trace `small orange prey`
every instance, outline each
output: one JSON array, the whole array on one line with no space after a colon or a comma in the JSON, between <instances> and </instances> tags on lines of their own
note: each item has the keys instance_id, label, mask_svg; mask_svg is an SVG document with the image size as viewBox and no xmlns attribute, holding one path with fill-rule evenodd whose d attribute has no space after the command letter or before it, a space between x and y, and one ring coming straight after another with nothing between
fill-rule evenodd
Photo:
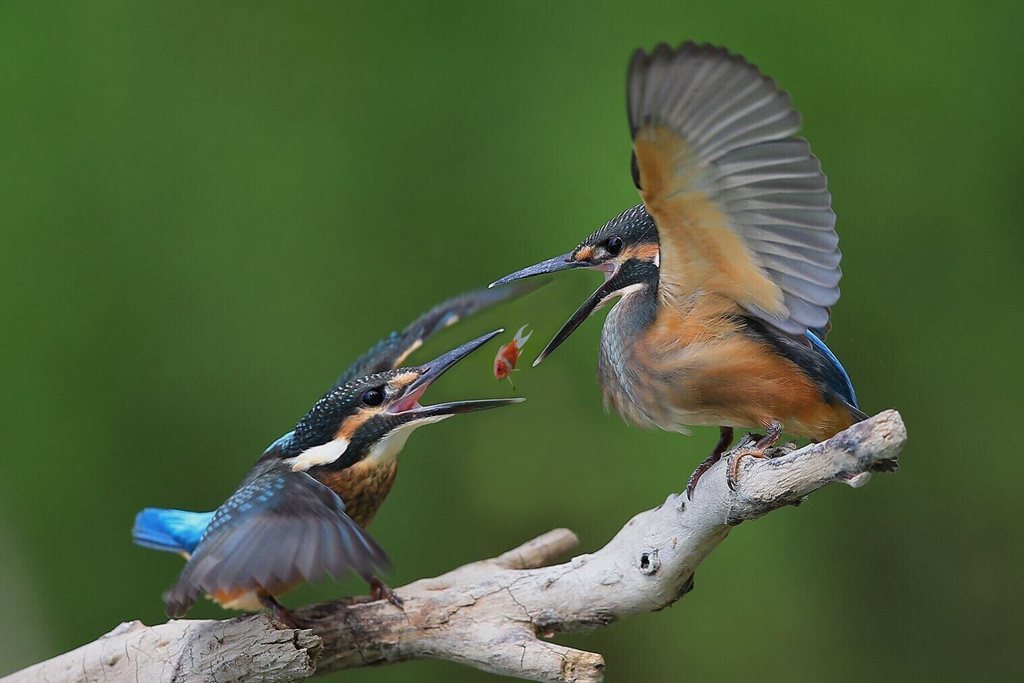
<instances>
[{"instance_id":1,"label":"small orange prey","mask_svg":"<svg viewBox=\"0 0 1024 683\"><path fill-rule=\"evenodd\" d=\"M527 325L523 325L517 332L512 341L504 345L499 349L494 361L493 369L495 378L499 380L508 379L512 383L510 375L514 370L522 350L532 334L532 331L524 336Z\"/></svg>"}]
</instances>

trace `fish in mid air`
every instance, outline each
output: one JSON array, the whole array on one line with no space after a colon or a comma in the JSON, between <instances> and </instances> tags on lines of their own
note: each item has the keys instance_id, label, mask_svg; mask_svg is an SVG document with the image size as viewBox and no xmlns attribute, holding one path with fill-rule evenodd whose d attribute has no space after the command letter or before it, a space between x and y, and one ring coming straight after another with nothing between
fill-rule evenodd
<instances>
[{"instance_id":1,"label":"fish in mid air","mask_svg":"<svg viewBox=\"0 0 1024 683\"><path fill-rule=\"evenodd\" d=\"M516 365L523 348L532 334L532 331L524 335L527 325L523 325L516 333L512 341L502 346L495 357L493 369L495 378L499 380L509 379L514 389L514 384L511 378L511 373L516 370Z\"/></svg>"}]
</instances>

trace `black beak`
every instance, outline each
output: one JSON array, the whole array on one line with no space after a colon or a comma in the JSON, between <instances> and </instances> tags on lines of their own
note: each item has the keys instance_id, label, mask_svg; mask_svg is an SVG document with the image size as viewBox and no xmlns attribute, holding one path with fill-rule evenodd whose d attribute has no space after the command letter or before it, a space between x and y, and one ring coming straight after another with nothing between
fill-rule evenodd
<instances>
[{"instance_id":1,"label":"black beak","mask_svg":"<svg viewBox=\"0 0 1024 683\"><path fill-rule=\"evenodd\" d=\"M579 261L572 258L572 252L568 252L514 272L499 279L490 284L489 287L493 287L517 280L539 275L590 266L586 261Z\"/></svg>"},{"instance_id":2,"label":"black beak","mask_svg":"<svg viewBox=\"0 0 1024 683\"><path fill-rule=\"evenodd\" d=\"M616 291L621 286L616 282L617 278L613 277L608 280L592 293L563 325L533 362L533 367L537 366L560 345L592 314L605 299Z\"/></svg>"},{"instance_id":3,"label":"black beak","mask_svg":"<svg viewBox=\"0 0 1024 683\"><path fill-rule=\"evenodd\" d=\"M425 406L419 406L418 399L435 380L460 361L503 332L505 329L498 329L468 342L419 367L420 376L408 385L402 398L393 407L397 407L396 413L408 416L413 419L443 416L479 411L524 402L524 398L495 399L458 401Z\"/></svg>"},{"instance_id":4,"label":"black beak","mask_svg":"<svg viewBox=\"0 0 1024 683\"><path fill-rule=\"evenodd\" d=\"M601 304L618 291L640 281L646 268L653 268L654 277L657 277L657 267L651 264L631 259L621 264L608 278L576 311L567 321L533 362L534 368L538 365L573 333ZM575 260L571 251L512 273L492 283L490 287L537 275L579 268L597 268L605 271L606 266L596 265L587 261Z\"/></svg>"},{"instance_id":5,"label":"black beak","mask_svg":"<svg viewBox=\"0 0 1024 683\"><path fill-rule=\"evenodd\" d=\"M623 293L629 287L651 279L656 280L658 276L657 266L651 262L629 259L618 266L608 279L590 295L562 327L533 362L534 368L538 365L560 345L596 310L611 297L617 293Z\"/></svg>"}]
</instances>

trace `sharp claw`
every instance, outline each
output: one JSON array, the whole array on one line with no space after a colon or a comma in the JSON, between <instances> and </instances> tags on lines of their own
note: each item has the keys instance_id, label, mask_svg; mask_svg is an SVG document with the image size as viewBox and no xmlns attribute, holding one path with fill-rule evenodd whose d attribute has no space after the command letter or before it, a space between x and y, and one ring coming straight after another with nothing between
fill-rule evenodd
<instances>
[{"instance_id":1,"label":"sharp claw","mask_svg":"<svg viewBox=\"0 0 1024 683\"><path fill-rule=\"evenodd\" d=\"M744 457L766 458L768 449L774 447L782 434L783 426L779 420L772 420L767 427L765 435L756 438L751 445L741 444L740 448L729 457L727 475L727 483L731 491L736 490L740 464Z\"/></svg>"},{"instance_id":2,"label":"sharp claw","mask_svg":"<svg viewBox=\"0 0 1024 683\"><path fill-rule=\"evenodd\" d=\"M273 618L292 629L297 629L302 628L300 621L288 610L282 607L282 608L272 611Z\"/></svg>"},{"instance_id":3,"label":"sharp claw","mask_svg":"<svg viewBox=\"0 0 1024 683\"><path fill-rule=\"evenodd\" d=\"M729 427L720 427L720 438L715 448L709 456L703 461L698 466L691 475L688 481L686 489L687 499L692 501L695 489L700 479L713 465L719 461L724 453L732 443L733 437L733 428Z\"/></svg>"},{"instance_id":4,"label":"sharp claw","mask_svg":"<svg viewBox=\"0 0 1024 683\"><path fill-rule=\"evenodd\" d=\"M727 481L727 485L731 491L736 491L740 465L742 459L746 457L763 458L768 457L764 449L754 447L740 450L734 453L728 460Z\"/></svg>"},{"instance_id":5,"label":"sharp claw","mask_svg":"<svg viewBox=\"0 0 1024 683\"><path fill-rule=\"evenodd\" d=\"M736 455L730 456L728 462L726 480L729 490L735 493L737 486L737 479L740 459Z\"/></svg>"},{"instance_id":6,"label":"sharp claw","mask_svg":"<svg viewBox=\"0 0 1024 683\"><path fill-rule=\"evenodd\" d=\"M692 501L694 492L700 479L721 457L720 453L714 452L699 464L690 476L686 487L687 499Z\"/></svg>"},{"instance_id":7,"label":"sharp claw","mask_svg":"<svg viewBox=\"0 0 1024 683\"><path fill-rule=\"evenodd\" d=\"M773 459L785 456L797 450L798 446L796 442L791 441L784 444L776 446L766 451L766 457Z\"/></svg>"},{"instance_id":8,"label":"sharp claw","mask_svg":"<svg viewBox=\"0 0 1024 683\"><path fill-rule=\"evenodd\" d=\"M687 500L693 500L693 494L700 477L705 472L701 471L700 465L690 476L687 483L686 490Z\"/></svg>"},{"instance_id":9,"label":"sharp claw","mask_svg":"<svg viewBox=\"0 0 1024 683\"><path fill-rule=\"evenodd\" d=\"M376 578L372 578L369 583L371 588L370 596L372 601L382 600L386 600L394 606L400 609L404 608L404 600L397 595L394 590Z\"/></svg>"},{"instance_id":10,"label":"sharp claw","mask_svg":"<svg viewBox=\"0 0 1024 683\"><path fill-rule=\"evenodd\" d=\"M303 628L302 621L286 608L277 601L274 597L267 594L262 594L257 597L264 607L269 608L273 619L291 629L298 629Z\"/></svg>"}]
</instances>

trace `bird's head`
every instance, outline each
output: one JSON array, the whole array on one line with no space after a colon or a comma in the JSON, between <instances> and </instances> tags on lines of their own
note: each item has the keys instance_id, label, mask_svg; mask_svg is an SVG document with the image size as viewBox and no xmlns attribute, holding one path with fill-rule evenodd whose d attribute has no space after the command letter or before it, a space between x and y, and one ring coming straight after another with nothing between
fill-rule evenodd
<instances>
[{"instance_id":1,"label":"bird's head","mask_svg":"<svg viewBox=\"0 0 1024 683\"><path fill-rule=\"evenodd\" d=\"M602 305L616 296L623 296L644 288L656 288L660 255L658 233L654 221L642 204L623 212L590 235L571 251L514 272L492 283L491 287L532 276L580 268L598 270L605 273L605 281L575 312L552 339L534 362L534 367L570 336L581 323Z\"/></svg>"},{"instance_id":2,"label":"bird's head","mask_svg":"<svg viewBox=\"0 0 1024 683\"><path fill-rule=\"evenodd\" d=\"M440 421L457 414L472 412L519 403L526 399L518 398L456 401L422 406L420 400L430 385L454 365L504 331L500 329L470 341L424 364L359 377L331 390L317 402L292 433L277 442L280 457L287 458L294 470L307 470L311 468L342 469L366 458L393 458L398 454L411 432L420 426Z\"/></svg>"}]
</instances>

